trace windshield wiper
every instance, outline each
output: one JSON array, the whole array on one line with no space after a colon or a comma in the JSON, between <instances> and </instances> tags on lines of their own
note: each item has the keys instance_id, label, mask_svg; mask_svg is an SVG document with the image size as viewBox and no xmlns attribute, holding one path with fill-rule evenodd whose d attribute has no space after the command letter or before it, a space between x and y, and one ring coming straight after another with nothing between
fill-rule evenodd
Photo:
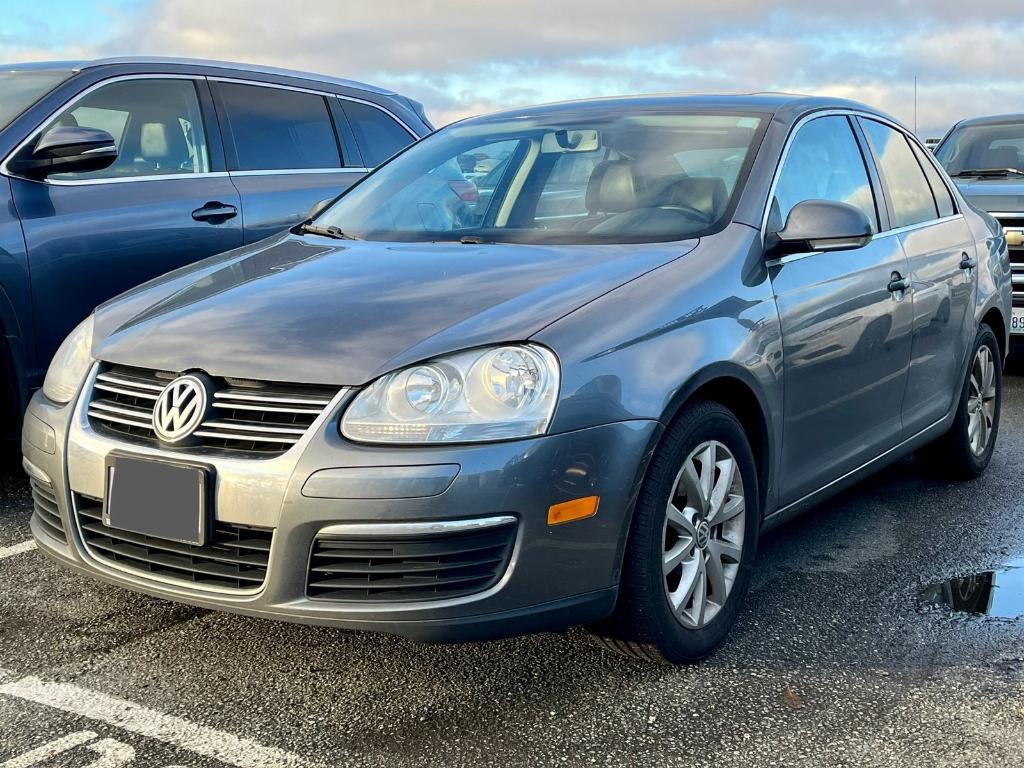
<instances>
[{"instance_id":1,"label":"windshield wiper","mask_svg":"<svg viewBox=\"0 0 1024 768\"><path fill-rule=\"evenodd\" d=\"M325 227L306 222L300 226L300 231L304 233L318 235L334 239L347 240L358 240L359 238L346 234L338 227L333 225Z\"/></svg>"},{"instance_id":2,"label":"windshield wiper","mask_svg":"<svg viewBox=\"0 0 1024 768\"><path fill-rule=\"evenodd\" d=\"M1024 176L1024 171L1016 168L1009 167L1007 168L995 168L962 170L952 175L955 177L975 177L998 176L1006 176L1012 174L1020 176Z\"/></svg>"}]
</instances>

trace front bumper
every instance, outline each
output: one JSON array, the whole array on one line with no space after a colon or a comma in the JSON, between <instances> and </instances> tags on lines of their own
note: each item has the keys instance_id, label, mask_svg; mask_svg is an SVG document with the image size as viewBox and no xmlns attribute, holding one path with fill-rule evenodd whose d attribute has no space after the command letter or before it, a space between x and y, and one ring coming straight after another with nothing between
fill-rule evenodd
<instances>
[{"instance_id":1,"label":"front bumper","mask_svg":"<svg viewBox=\"0 0 1024 768\"><path fill-rule=\"evenodd\" d=\"M42 485L50 483L66 541L54 536L53 519L37 510L31 526L40 549L57 560L104 581L161 598L253 616L386 632L431 642L485 639L591 622L608 615L613 606L632 507L659 425L653 421L628 421L534 439L472 446L401 448L359 446L343 440L336 427L347 396L340 395L297 445L280 457L262 460L199 456L152 447L131 446L91 429L81 398L77 405L56 406L38 392L30 403L22 445L27 471ZM254 590L207 589L116 565L85 545L76 505L82 497L103 498L106 456L114 450L153 458L200 459L215 471L215 514L218 522L273 529L265 581ZM395 526L497 517L514 516L517 531L507 568L498 582L480 592L450 598L351 602L308 597L307 578L314 539L326 528L355 523L368 530L395 531ZM548 526L547 509L554 504L595 494L601 498L596 516L559 526ZM438 465L448 465L455 479L438 482ZM310 498L312 493L346 498ZM90 392L94 371L82 390Z\"/></svg>"}]
</instances>

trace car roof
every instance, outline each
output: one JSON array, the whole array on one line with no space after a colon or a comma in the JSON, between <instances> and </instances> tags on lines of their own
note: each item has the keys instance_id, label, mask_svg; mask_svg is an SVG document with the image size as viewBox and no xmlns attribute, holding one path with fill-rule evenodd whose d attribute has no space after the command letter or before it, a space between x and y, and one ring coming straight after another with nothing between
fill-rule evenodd
<instances>
[{"instance_id":1,"label":"car roof","mask_svg":"<svg viewBox=\"0 0 1024 768\"><path fill-rule=\"evenodd\" d=\"M1024 113L1009 113L1007 114L981 116L965 119L956 124L959 126L994 125L1005 124L1024 123Z\"/></svg>"},{"instance_id":2,"label":"car roof","mask_svg":"<svg viewBox=\"0 0 1024 768\"><path fill-rule=\"evenodd\" d=\"M832 109L862 111L898 123L895 119L883 112L855 101L831 97L784 93L764 92L758 93L724 94L657 94L598 98L558 102L493 113L473 120L485 120L529 116L554 117L580 110L601 109L610 111L652 108L707 110L721 110L727 112L745 112L770 114L784 121L795 121L810 112Z\"/></svg>"},{"instance_id":3,"label":"car roof","mask_svg":"<svg viewBox=\"0 0 1024 768\"><path fill-rule=\"evenodd\" d=\"M386 96L398 96L394 91L358 81L315 73L268 66L197 58L167 57L111 57L91 60L71 61L49 61L0 65L0 71L47 70L70 70L79 71L92 68L115 65L188 65L242 72L296 78L351 88Z\"/></svg>"}]
</instances>

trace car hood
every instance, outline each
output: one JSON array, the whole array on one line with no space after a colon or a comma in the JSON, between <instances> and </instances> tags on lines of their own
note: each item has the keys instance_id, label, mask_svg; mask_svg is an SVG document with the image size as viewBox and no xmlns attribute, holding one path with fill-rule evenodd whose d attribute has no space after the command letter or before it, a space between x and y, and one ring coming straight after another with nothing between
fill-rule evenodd
<instances>
[{"instance_id":1,"label":"car hood","mask_svg":"<svg viewBox=\"0 0 1024 768\"><path fill-rule=\"evenodd\" d=\"M181 269L125 294L97 309L93 355L103 361L154 369L177 371L200 369L216 376L316 384L360 385L387 371L437 355L482 344L523 340L571 311L636 277L691 251L697 241L635 245L555 246L509 244L411 243L340 241L285 235Z\"/></svg>"},{"instance_id":2,"label":"car hood","mask_svg":"<svg viewBox=\"0 0 1024 768\"><path fill-rule=\"evenodd\" d=\"M982 179L958 179L954 180L962 194L975 206L987 212L1024 212L1024 176L1014 178Z\"/></svg>"}]
</instances>

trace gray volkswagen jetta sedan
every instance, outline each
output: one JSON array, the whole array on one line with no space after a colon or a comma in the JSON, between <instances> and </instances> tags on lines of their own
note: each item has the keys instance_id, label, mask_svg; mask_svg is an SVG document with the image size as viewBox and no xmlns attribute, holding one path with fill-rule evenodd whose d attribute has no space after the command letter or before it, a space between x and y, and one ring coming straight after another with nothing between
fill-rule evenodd
<instances>
[{"instance_id":1,"label":"gray volkswagen jetta sedan","mask_svg":"<svg viewBox=\"0 0 1024 768\"><path fill-rule=\"evenodd\" d=\"M551 105L463 121L422 140L364 179L319 215L290 232L171 273L98 308L63 344L28 412L22 444L35 502L32 530L44 553L91 576L154 596L256 616L387 632L433 641L473 640L585 624L608 648L646 659L685 663L710 653L734 623L750 581L759 533L909 452L950 477L975 477L988 465L997 436L1012 287L1005 238L994 220L970 207L918 141L892 119L851 101L774 96L625 98Z\"/></svg>"}]
</instances>

